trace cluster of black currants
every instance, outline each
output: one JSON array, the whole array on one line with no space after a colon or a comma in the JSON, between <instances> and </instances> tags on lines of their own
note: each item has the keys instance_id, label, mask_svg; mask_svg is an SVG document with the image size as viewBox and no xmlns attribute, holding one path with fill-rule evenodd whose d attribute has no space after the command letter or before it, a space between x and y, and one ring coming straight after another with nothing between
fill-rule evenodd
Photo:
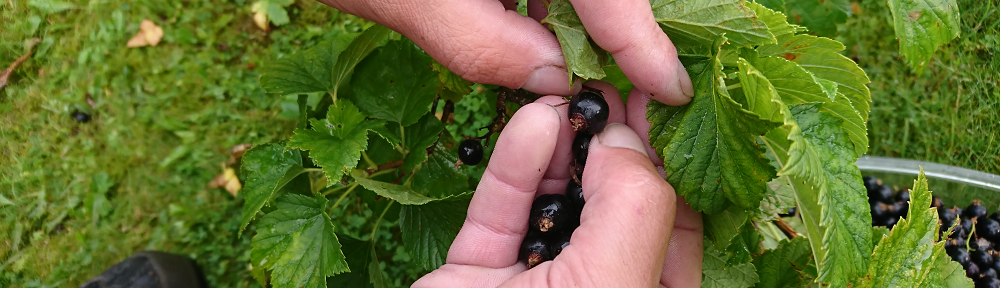
<instances>
[{"instance_id":1,"label":"cluster of black currants","mask_svg":"<svg viewBox=\"0 0 1000 288\"><path fill-rule=\"evenodd\" d=\"M946 240L945 247L948 254L965 269L967 276L975 281L975 287L1000 287L1000 281L997 277L1000 266L1000 250L996 250L1000 241L1000 213L988 214L987 208L978 200L974 200L972 204L964 209L957 206L947 208L941 198L936 197L932 204L937 209L941 226L940 227L941 238Z\"/></svg>"},{"instance_id":2,"label":"cluster of black currants","mask_svg":"<svg viewBox=\"0 0 1000 288\"><path fill-rule=\"evenodd\" d=\"M866 189L870 206L873 226L884 226L890 229L898 222L900 218L905 218L908 210L910 195L909 190L904 188L897 192L890 185L883 185L879 179L871 176L863 176L863 182Z\"/></svg>"},{"instance_id":3,"label":"cluster of black currants","mask_svg":"<svg viewBox=\"0 0 1000 288\"><path fill-rule=\"evenodd\" d=\"M527 263L529 269L543 262L551 260L558 256L564 248L570 245L570 239L573 232L580 223L580 216L585 203L583 195L582 180L583 168L586 162L592 137L603 130L607 124L609 116L609 109L608 104L602 95L596 92L586 90L572 98L569 104L569 120L573 128L577 132L572 145L572 152L573 158L570 169L573 178L568 183L564 194L547 194L537 197L532 204L529 217L529 230L520 248L519 258Z\"/></svg>"}]
</instances>

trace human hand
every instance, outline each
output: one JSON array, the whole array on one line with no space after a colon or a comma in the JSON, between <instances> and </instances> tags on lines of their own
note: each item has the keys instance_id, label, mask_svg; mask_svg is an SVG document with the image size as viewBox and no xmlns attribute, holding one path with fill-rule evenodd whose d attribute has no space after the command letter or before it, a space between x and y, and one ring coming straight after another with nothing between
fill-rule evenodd
<instances>
[{"instance_id":1,"label":"human hand","mask_svg":"<svg viewBox=\"0 0 1000 288\"><path fill-rule=\"evenodd\" d=\"M592 81L588 86L602 90L610 108L609 124L602 133L592 139L583 178L584 196L587 202L582 212L580 225L574 232L567 247L554 259L527 270L525 263L518 261L518 250L528 230L529 209L534 198L540 194L563 193L570 178L571 144L575 135L567 119L568 105L555 106L566 102L560 97L548 96L523 107L513 116L498 140L490 162L471 202L465 222L449 251L446 264L414 283L413 287L657 287L699 287L701 278L702 248L702 227L700 215L679 199L654 166L659 161L646 140L649 124L645 119L645 105L650 99L640 94L631 95L627 108L612 85Z\"/></svg>"},{"instance_id":2,"label":"human hand","mask_svg":"<svg viewBox=\"0 0 1000 288\"><path fill-rule=\"evenodd\" d=\"M431 56L452 71L469 81L524 89L543 95L572 95L579 91L579 84L569 88L566 65L556 36L538 22L547 13L539 0L529 0L527 8L531 19L514 12L516 0L372 0L368 1L346 0L318 0L348 13L376 22L400 33L413 41ZM692 82L677 57L676 49L655 21L648 0L571 0L583 24L596 44L611 53L616 62L638 90L665 104L672 105L686 104L693 95Z\"/></svg>"}]
</instances>

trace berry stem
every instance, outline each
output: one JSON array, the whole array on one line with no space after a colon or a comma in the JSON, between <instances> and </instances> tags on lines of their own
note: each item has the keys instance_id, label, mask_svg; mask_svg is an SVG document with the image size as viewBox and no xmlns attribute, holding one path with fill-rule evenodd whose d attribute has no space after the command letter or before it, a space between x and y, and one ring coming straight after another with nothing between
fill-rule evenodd
<instances>
[{"instance_id":1,"label":"berry stem","mask_svg":"<svg viewBox=\"0 0 1000 288\"><path fill-rule=\"evenodd\" d=\"M383 218L386 213L393 204L396 201L390 201L388 205L385 207L377 220L374 225L372 229L370 240L374 242L374 238L379 226L380 222Z\"/></svg>"},{"instance_id":2,"label":"berry stem","mask_svg":"<svg viewBox=\"0 0 1000 288\"><path fill-rule=\"evenodd\" d=\"M785 222L780 218L776 218L776 219L772 221L777 225L780 230L790 239L793 239L799 236L797 232L788 224Z\"/></svg>"}]
</instances>

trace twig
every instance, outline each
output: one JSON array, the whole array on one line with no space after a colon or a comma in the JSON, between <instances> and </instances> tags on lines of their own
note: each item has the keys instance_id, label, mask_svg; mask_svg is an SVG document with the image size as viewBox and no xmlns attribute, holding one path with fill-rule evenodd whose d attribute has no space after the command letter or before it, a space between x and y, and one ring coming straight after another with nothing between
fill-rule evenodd
<instances>
[{"instance_id":1,"label":"twig","mask_svg":"<svg viewBox=\"0 0 1000 288\"><path fill-rule=\"evenodd\" d=\"M780 218L776 218L776 219L772 221L777 225L780 230L790 239L793 239L799 236L797 232L788 224L785 222Z\"/></svg>"},{"instance_id":2,"label":"twig","mask_svg":"<svg viewBox=\"0 0 1000 288\"><path fill-rule=\"evenodd\" d=\"M32 54L34 46L40 41L36 38L32 39L27 48L27 52L16 60L6 69L2 72L0 72L0 89L3 89L7 84L10 76L14 70L29 58Z\"/></svg>"},{"instance_id":3,"label":"twig","mask_svg":"<svg viewBox=\"0 0 1000 288\"><path fill-rule=\"evenodd\" d=\"M391 162L384 164L379 165L378 164L377 169L369 169L365 171L369 173L370 174L375 173L381 171L392 169L402 166L404 164L404 160L398 160L396 161Z\"/></svg>"}]
</instances>

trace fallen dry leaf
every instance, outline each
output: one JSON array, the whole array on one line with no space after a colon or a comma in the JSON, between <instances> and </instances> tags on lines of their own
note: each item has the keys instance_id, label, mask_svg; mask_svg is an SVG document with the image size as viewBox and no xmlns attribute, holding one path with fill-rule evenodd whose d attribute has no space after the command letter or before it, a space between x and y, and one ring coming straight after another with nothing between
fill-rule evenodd
<instances>
[{"instance_id":1,"label":"fallen dry leaf","mask_svg":"<svg viewBox=\"0 0 1000 288\"><path fill-rule=\"evenodd\" d=\"M237 163L247 150L251 148L253 144L246 143L242 144L239 144L232 147L230 151L230 157L225 166L231 166Z\"/></svg>"},{"instance_id":2,"label":"fallen dry leaf","mask_svg":"<svg viewBox=\"0 0 1000 288\"><path fill-rule=\"evenodd\" d=\"M164 34L163 29L150 20L146 19L140 23L140 28L136 35L129 40L126 47L133 48L147 46L156 46L162 38Z\"/></svg>"},{"instance_id":3,"label":"fallen dry leaf","mask_svg":"<svg viewBox=\"0 0 1000 288\"><path fill-rule=\"evenodd\" d=\"M253 17L255 24L261 29L265 31L269 31L269 27L267 13L266 9L267 3L262 1L258 1L252 5L251 10L252 8Z\"/></svg>"},{"instance_id":4,"label":"fallen dry leaf","mask_svg":"<svg viewBox=\"0 0 1000 288\"><path fill-rule=\"evenodd\" d=\"M208 185L208 188L214 189L217 188L223 188L227 191L234 197L238 196L238 191L242 189L242 185L238 177L235 173L235 168L227 167L222 174L217 175Z\"/></svg>"},{"instance_id":5,"label":"fallen dry leaf","mask_svg":"<svg viewBox=\"0 0 1000 288\"><path fill-rule=\"evenodd\" d=\"M33 49L36 44L40 42L40 39L35 38L28 41L26 49L27 53L15 60L8 68L0 72L0 89L4 88L7 84L10 76L17 67L27 60L31 56Z\"/></svg>"}]
</instances>

